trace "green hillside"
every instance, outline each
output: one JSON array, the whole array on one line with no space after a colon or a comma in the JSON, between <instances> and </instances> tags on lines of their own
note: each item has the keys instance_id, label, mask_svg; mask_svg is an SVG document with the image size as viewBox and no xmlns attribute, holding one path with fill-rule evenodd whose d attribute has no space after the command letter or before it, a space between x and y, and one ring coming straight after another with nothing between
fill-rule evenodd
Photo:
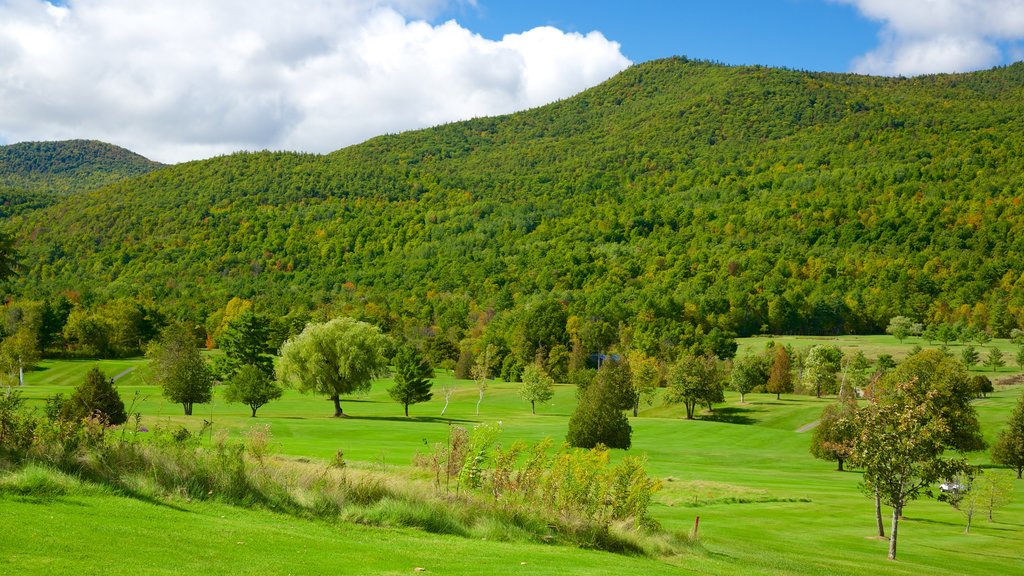
<instances>
[{"instance_id":1,"label":"green hillside","mask_svg":"<svg viewBox=\"0 0 1024 576\"><path fill-rule=\"evenodd\" d=\"M150 172L163 166L139 155L119 147L97 141L72 140L57 142L24 142L0 147L0 216L7 216L54 204L64 196L105 186L118 181Z\"/></svg>"},{"instance_id":2,"label":"green hillside","mask_svg":"<svg viewBox=\"0 0 1024 576\"><path fill-rule=\"evenodd\" d=\"M19 234L27 271L12 289L32 298L74 289L92 302L139 295L201 319L236 295L275 310L327 304L364 311L370 304L383 324L408 319L430 327L454 307L464 323L471 311L518 309L540 295L561 299L578 317L646 325L665 334L719 328L739 333L877 333L897 313L928 321L961 320L1003 336L1021 324L1024 305L1024 207L1024 63L982 72L903 79L720 65L677 58L638 65L577 97L515 115L467 121L373 140L324 156L283 153L246 153L179 165L67 199L54 206L16 218L8 225Z\"/></svg>"}]
</instances>

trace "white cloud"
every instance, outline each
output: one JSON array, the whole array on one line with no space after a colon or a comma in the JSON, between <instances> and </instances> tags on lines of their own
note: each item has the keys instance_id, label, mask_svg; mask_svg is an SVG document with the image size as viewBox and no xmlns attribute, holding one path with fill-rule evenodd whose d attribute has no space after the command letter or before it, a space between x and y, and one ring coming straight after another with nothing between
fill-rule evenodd
<instances>
[{"instance_id":1,"label":"white cloud","mask_svg":"<svg viewBox=\"0 0 1024 576\"><path fill-rule=\"evenodd\" d=\"M1001 43L1017 41L1024 38L1024 0L833 0L838 2L853 5L866 17L884 23L879 47L853 61L853 71L869 74L896 75L914 75L927 73L968 71L989 67L1004 62L1007 56L1000 47ZM1009 57L1017 58L1011 49Z\"/></svg>"},{"instance_id":2,"label":"white cloud","mask_svg":"<svg viewBox=\"0 0 1024 576\"><path fill-rule=\"evenodd\" d=\"M563 98L602 81L630 64L617 45L596 32L583 35L542 27L494 41L480 37L453 21L434 26L416 18L428 18L452 0L216 0L72 0L59 7L40 0L0 0L0 141L76 138L97 138L122 145L161 161L179 161L246 149L289 149L326 152L378 135L477 116L511 112Z\"/></svg>"}]
</instances>

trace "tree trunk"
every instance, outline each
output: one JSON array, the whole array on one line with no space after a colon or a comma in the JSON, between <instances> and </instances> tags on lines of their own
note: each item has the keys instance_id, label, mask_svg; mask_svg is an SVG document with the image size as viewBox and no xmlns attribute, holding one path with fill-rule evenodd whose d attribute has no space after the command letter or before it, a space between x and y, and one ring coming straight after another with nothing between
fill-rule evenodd
<instances>
[{"instance_id":1,"label":"tree trunk","mask_svg":"<svg viewBox=\"0 0 1024 576\"><path fill-rule=\"evenodd\" d=\"M184 411L184 415L188 416L192 415L192 411L193 405L191 402L184 402L183 405Z\"/></svg>"},{"instance_id":2,"label":"tree trunk","mask_svg":"<svg viewBox=\"0 0 1024 576\"><path fill-rule=\"evenodd\" d=\"M780 400L781 398L781 392L777 392L777 400Z\"/></svg>"},{"instance_id":3,"label":"tree trunk","mask_svg":"<svg viewBox=\"0 0 1024 576\"><path fill-rule=\"evenodd\" d=\"M692 420L694 419L694 414L696 402L684 401L686 412L686 418Z\"/></svg>"},{"instance_id":4,"label":"tree trunk","mask_svg":"<svg viewBox=\"0 0 1024 576\"><path fill-rule=\"evenodd\" d=\"M633 416L636 417L638 416L638 410L640 401L639 398L639 394L636 402L634 403L633 408Z\"/></svg>"},{"instance_id":5,"label":"tree trunk","mask_svg":"<svg viewBox=\"0 0 1024 576\"><path fill-rule=\"evenodd\" d=\"M340 397L338 394L334 394L329 398L333 401L335 411L334 413L334 417L339 417L343 416L343 412L342 408L340 404Z\"/></svg>"},{"instance_id":6,"label":"tree trunk","mask_svg":"<svg viewBox=\"0 0 1024 576\"><path fill-rule=\"evenodd\" d=\"M405 417L408 418L409 416L408 408L409 404L407 402L404 406Z\"/></svg>"},{"instance_id":7,"label":"tree trunk","mask_svg":"<svg viewBox=\"0 0 1024 576\"><path fill-rule=\"evenodd\" d=\"M842 472L844 471L843 464L844 466L844 459L842 458L837 458L838 465L837 470L837 471Z\"/></svg>"},{"instance_id":8,"label":"tree trunk","mask_svg":"<svg viewBox=\"0 0 1024 576\"><path fill-rule=\"evenodd\" d=\"M1024 470L1024 467L1020 466L1018 466L1017 469L1017 478L1018 480L1022 479L1022 470Z\"/></svg>"},{"instance_id":9,"label":"tree trunk","mask_svg":"<svg viewBox=\"0 0 1024 576\"><path fill-rule=\"evenodd\" d=\"M258 407L254 407L250 406L251 410L251 417L255 419L256 415Z\"/></svg>"},{"instance_id":10,"label":"tree trunk","mask_svg":"<svg viewBox=\"0 0 1024 576\"><path fill-rule=\"evenodd\" d=\"M898 522L901 512L900 507L894 507L892 517L889 544L888 558L895 561L896 557L897 538L898 530Z\"/></svg>"},{"instance_id":11,"label":"tree trunk","mask_svg":"<svg viewBox=\"0 0 1024 576\"><path fill-rule=\"evenodd\" d=\"M483 397L483 390L481 389L479 393L478 402L477 400L476 407L476 415L479 416L479 410Z\"/></svg>"},{"instance_id":12,"label":"tree trunk","mask_svg":"<svg viewBox=\"0 0 1024 576\"><path fill-rule=\"evenodd\" d=\"M881 502L880 495L877 488L874 490L875 508L876 520L878 536L885 538L884 526L882 518L881 507Z\"/></svg>"},{"instance_id":13,"label":"tree trunk","mask_svg":"<svg viewBox=\"0 0 1024 576\"><path fill-rule=\"evenodd\" d=\"M969 534L970 529L972 521L974 511L972 505L965 516L967 520L965 529L964 533Z\"/></svg>"},{"instance_id":14,"label":"tree trunk","mask_svg":"<svg viewBox=\"0 0 1024 576\"><path fill-rule=\"evenodd\" d=\"M745 399L744 401L745 394L741 391L740 393L741 397L741 401L740 402L741 404L745 403Z\"/></svg>"},{"instance_id":15,"label":"tree trunk","mask_svg":"<svg viewBox=\"0 0 1024 576\"><path fill-rule=\"evenodd\" d=\"M531 413L535 415L535 401L531 401Z\"/></svg>"},{"instance_id":16,"label":"tree trunk","mask_svg":"<svg viewBox=\"0 0 1024 576\"><path fill-rule=\"evenodd\" d=\"M447 395L445 398L445 403L440 414L443 417L447 409L449 404L449 399Z\"/></svg>"}]
</instances>

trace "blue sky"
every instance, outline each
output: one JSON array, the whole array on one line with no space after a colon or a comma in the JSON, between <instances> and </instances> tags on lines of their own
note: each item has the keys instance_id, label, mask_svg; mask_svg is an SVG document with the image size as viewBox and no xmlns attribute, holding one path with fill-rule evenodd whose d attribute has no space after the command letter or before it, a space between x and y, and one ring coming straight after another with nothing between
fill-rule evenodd
<instances>
[{"instance_id":1,"label":"blue sky","mask_svg":"<svg viewBox=\"0 0 1024 576\"><path fill-rule=\"evenodd\" d=\"M862 17L854 6L818 0L741 0L675 1L655 0L599 1L570 0L558 1L530 0L509 1L479 0L477 6L462 4L450 6L433 20L438 21L453 18L466 27L491 39L539 26L553 26L564 31L587 33L596 30L622 45L622 53L635 62L680 55L732 64L756 64L812 70L849 71L854 59L872 49L878 42L881 23Z\"/></svg>"},{"instance_id":2,"label":"blue sky","mask_svg":"<svg viewBox=\"0 0 1024 576\"><path fill-rule=\"evenodd\" d=\"M730 64L755 64L809 70L904 76L977 70L1024 59L1024 0L244 0L0 0L0 144L30 140L97 139L121 145L161 162L179 162L243 150L274 149L327 152L377 136L475 117L510 113L565 98L596 85L638 62L678 55Z\"/></svg>"}]
</instances>

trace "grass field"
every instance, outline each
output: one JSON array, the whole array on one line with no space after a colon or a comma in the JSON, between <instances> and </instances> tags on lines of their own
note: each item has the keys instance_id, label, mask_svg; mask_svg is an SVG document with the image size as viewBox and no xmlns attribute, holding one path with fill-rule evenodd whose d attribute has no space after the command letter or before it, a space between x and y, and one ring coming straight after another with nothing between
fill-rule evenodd
<instances>
[{"instance_id":1,"label":"grass field","mask_svg":"<svg viewBox=\"0 0 1024 576\"><path fill-rule=\"evenodd\" d=\"M651 511L668 531L688 532L700 515L700 545L682 555L654 560L560 547L480 541L413 531L316 522L212 504L132 501L97 489L80 490L45 501L0 497L5 524L18 527L0 542L0 573L37 574L68 572L87 574L208 572L213 573L409 573L419 566L432 573L479 574L512 571L534 574L562 573L831 574L1011 574L1024 572L1024 483L1018 482L1014 503L996 512L994 523L976 519L970 535L963 534L963 516L945 504L925 499L908 505L900 530L899 561L886 561L887 542L873 538L872 502L858 491L858 472L835 473L833 463L814 460L808 453L810 434L796 431L816 419L829 399L748 393L746 405L729 393L726 402L700 421L681 420L681 407L650 406L633 419L633 453L647 455L650 472L665 481ZM190 419L160 397L141 360L86 362L50 362L28 376L24 394L35 403L59 391L67 393L95 365L111 376L133 369L117 381L123 398L143 415L147 427L184 425L197 430L204 419L237 435L254 425L270 425L277 454L329 460L340 450L352 466L393 471L409 466L414 454L446 439L449 425L502 422L501 442L563 438L576 395L572 387L558 385L555 398L532 415L513 384L491 383L476 416L477 391L471 382L461 382L444 419L439 417L442 398L410 407L411 419L385 394L390 382L378 381L368 395L342 402L348 418L334 419L327 399L289 392L250 419L247 407L216 402L198 407ZM986 437L993 440L1024 387L1002 385L988 398L975 401ZM847 349L862 348L870 359L882 352L899 357L916 342L899 343L888 337L849 337L828 341ZM741 341L741 349L762 349L766 337ZM814 343L804 338L776 338L779 342ZM988 465L987 453L976 453L971 460ZM163 534L174 533L174 546L165 545ZM1016 373L1007 366L999 375Z\"/></svg>"}]
</instances>

